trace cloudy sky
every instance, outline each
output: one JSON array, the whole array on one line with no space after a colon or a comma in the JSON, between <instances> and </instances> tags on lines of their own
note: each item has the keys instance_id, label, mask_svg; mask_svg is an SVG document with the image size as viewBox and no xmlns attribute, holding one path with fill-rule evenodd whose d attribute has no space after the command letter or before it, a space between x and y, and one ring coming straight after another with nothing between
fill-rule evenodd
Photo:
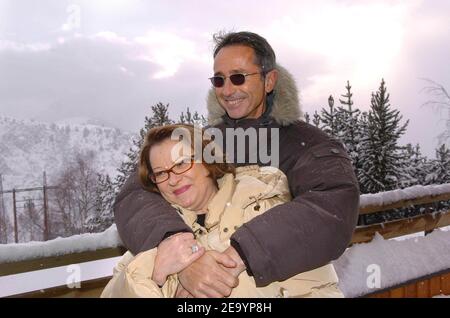
<instances>
[{"instance_id":1,"label":"cloudy sky","mask_svg":"<svg viewBox=\"0 0 450 318\"><path fill-rule=\"evenodd\" d=\"M421 90L428 84L420 78L429 78L450 89L450 0L360 1L296 1L230 0L226 1L188 0L157 1L121 0L52 1L0 0L0 115L49 121L58 121L70 118L84 117L93 118L129 131L136 131L142 126L144 117L156 102L170 103L170 113L175 118L186 106L205 114L205 97L210 85L207 78L212 75L212 34L220 30L251 30L267 38L276 51L278 62L293 72L299 86L304 110L311 113L327 105L327 97L332 94L337 98L344 93L347 79L352 83L356 106L363 110L369 108L371 92L376 91L382 78L386 81L392 104L411 122L403 142L419 142L427 155L433 156L437 141L436 137L444 128L439 111L420 106L432 97Z\"/></svg>"}]
</instances>

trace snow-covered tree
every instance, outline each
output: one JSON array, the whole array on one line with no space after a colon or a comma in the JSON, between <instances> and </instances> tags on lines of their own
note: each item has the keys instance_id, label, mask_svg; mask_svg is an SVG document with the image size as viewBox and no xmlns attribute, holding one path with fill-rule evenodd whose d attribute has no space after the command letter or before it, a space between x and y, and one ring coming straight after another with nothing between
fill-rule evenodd
<instances>
[{"instance_id":1,"label":"snow-covered tree","mask_svg":"<svg viewBox=\"0 0 450 318\"><path fill-rule=\"evenodd\" d=\"M43 223L42 212L37 209L33 198L25 198L22 213L20 213L18 217L20 225L20 241L26 241L24 242L33 241L39 241L43 239Z\"/></svg>"},{"instance_id":2,"label":"snow-covered tree","mask_svg":"<svg viewBox=\"0 0 450 318\"><path fill-rule=\"evenodd\" d=\"M419 184L424 186L425 182L425 178L427 174L427 158L422 155L419 143L414 146L411 144L407 144L404 148L402 158L403 162L402 166L404 166L400 172L400 180L399 184L401 188L404 188Z\"/></svg>"},{"instance_id":3,"label":"snow-covered tree","mask_svg":"<svg viewBox=\"0 0 450 318\"><path fill-rule=\"evenodd\" d=\"M324 131L329 135L333 137L337 137L339 131L338 126L337 111L335 107L334 106L334 99L331 94L328 99L328 110L323 108L322 107L320 119L321 118L322 125L320 128Z\"/></svg>"},{"instance_id":4,"label":"snow-covered tree","mask_svg":"<svg viewBox=\"0 0 450 318\"><path fill-rule=\"evenodd\" d=\"M113 205L115 198L116 193L114 185L112 181L108 175L97 174L98 182L96 190L96 196L95 211L86 219L84 223L84 227L86 231L92 233L97 232L101 232L105 230L111 226L114 222Z\"/></svg>"},{"instance_id":5,"label":"snow-covered tree","mask_svg":"<svg viewBox=\"0 0 450 318\"><path fill-rule=\"evenodd\" d=\"M338 121L337 125L338 127L338 135L340 140L346 147L353 164L355 170L355 174L358 175L358 172L361 168L361 164L359 156L361 137L362 139L362 131L359 123L360 109L352 108L353 104L351 88L349 81L347 81L346 92L339 100L342 106L338 107L338 113L337 117Z\"/></svg>"},{"instance_id":6,"label":"snow-covered tree","mask_svg":"<svg viewBox=\"0 0 450 318\"><path fill-rule=\"evenodd\" d=\"M127 154L127 158L121 165L118 169L119 174L117 176L114 182L115 187L117 192L121 188L132 172L136 169L139 157L139 152L142 146L144 139L148 132L151 128L171 124L174 122L169 118L168 110L169 104L165 105L160 102L155 105L151 106L152 116L150 117L146 116L144 122L144 127L140 129L139 136L133 140L133 145L129 150Z\"/></svg>"},{"instance_id":7,"label":"snow-covered tree","mask_svg":"<svg viewBox=\"0 0 450 318\"><path fill-rule=\"evenodd\" d=\"M389 102L389 94L387 90L383 79L379 89L375 94L372 94L371 107L367 117L367 122L363 122L364 132L364 136L361 141L360 157L362 162L359 176L360 185L362 193L374 193L392 190L397 188L399 184L399 177L398 173L402 168L402 156L401 149L403 148L398 145L398 140L404 134L409 121L401 125L402 116L399 111L392 108Z\"/></svg>"},{"instance_id":8,"label":"snow-covered tree","mask_svg":"<svg viewBox=\"0 0 450 318\"><path fill-rule=\"evenodd\" d=\"M436 158L429 162L429 169L428 173L426 177L426 184L437 184L450 183L450 149L443 143L436 151Z\"/></svg>"},{"instance_id":9,"label":"snow-covered tree","mask_svg":"<svg viewBox=\"0 0 450 318\"><path fill-rule=\"evenodd\" d=\"M8 236L7 238L8 230L8 226L7 219L5 218L0 217L0 244L6 244L8 241Z\"/></svg>"},{"instance_id":10,"label":"snow-covered tree","mask_svg":"<svg viewBox=\"0 0 450 318\"><path fill-rule=\"evenodd\" d=\"M81 233L85 231L84 225L88 217L95 214L97 201L98 185L97 172L93 165L95 153L91 152L85 154L78 153L73 160L70 160L67 164L51 182L59 187L51 192L50 201L52 205L50 209L51 213L49 217L49 227L51 230L49 234L49 238L53 238L59 235L63 236L67 236Z\"/></svg>"}]
</instances>

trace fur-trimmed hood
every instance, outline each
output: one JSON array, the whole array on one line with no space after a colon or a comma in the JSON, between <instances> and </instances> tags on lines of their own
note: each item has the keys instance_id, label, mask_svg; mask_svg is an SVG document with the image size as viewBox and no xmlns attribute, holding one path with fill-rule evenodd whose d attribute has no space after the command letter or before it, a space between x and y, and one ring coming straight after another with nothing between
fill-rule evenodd
<instances>
[{"instance_id":1,"label":"fur-trimmed hood","mask_svg":"<svg viewBox=\"0 0 450 318\"><path fill-rule=\"evenodd\" d=\"M301 108L298 91L294 78L285 68L277 64L276 68L279 73L277 82L273 92L274 96L272 105L269 116L275 120L280 126L287 126L298 120L303 119L303 114ZM217 99L213 88L211 88L208 93L207 99L208 119L209 124L213 126L217 125L223 122L223 117L226 113L219 103Z\"/></svg>"}]
</instances>

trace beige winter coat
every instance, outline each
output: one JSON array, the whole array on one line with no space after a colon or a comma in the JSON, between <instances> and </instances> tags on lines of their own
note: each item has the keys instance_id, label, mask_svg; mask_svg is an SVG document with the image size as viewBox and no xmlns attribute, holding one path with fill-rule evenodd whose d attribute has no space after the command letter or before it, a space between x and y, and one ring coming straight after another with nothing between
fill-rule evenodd
<instances>
[{"instance_id":1,"label":"beige winter coat","mask_svg":"<svg viewBox=\"0 0 450 318\"><path fill-rule=\"evenodd\" d=\"M221 252L228 248L230 244L230 237L237 228L276 205L286 202L291 199L286 176L279 170L273 167L246 166L238 168L235 176L228 174L218 180L219 190L209 204L204 228L196 222L197 216L195 212L176 207L184 220L193 230L197 241L208 250L215 250ZM157 248L133 256L129 251L124 255L115 268L113 277L104 290L101 297L174 297L179 283L176 274L170 275L162 288L151 280ZM246 297L344 297L337 287L338 278L332 265L328 264L317 269L302 273L281 282L274 282L264 287L256 287L255 280L244 271L239 275L239 284L232 292L230 296L235 298ZM288 252L285 257L290 257Z\"/></svg>"}]
</instances>

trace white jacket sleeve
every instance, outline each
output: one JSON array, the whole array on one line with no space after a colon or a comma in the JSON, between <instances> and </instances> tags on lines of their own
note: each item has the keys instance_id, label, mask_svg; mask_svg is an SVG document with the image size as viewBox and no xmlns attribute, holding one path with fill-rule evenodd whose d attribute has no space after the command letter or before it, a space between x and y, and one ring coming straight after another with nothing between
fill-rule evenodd
<instances>
[{"instance_id":1,"label":"white jacket sleeve","mask_svg":"<svg viewBox=\"0 0 450 318\"><path fill-rule=\"evenodd\" d=\"M152 279L152 275L154 267L154 263L157 252L157 248L133 256L129 251L121 259L114 269L114 275L105 288L101 295L102 298L153 298L174 297L178 283L176 275L170 275L161 289Z\"/></svg>"}]
</instances>

